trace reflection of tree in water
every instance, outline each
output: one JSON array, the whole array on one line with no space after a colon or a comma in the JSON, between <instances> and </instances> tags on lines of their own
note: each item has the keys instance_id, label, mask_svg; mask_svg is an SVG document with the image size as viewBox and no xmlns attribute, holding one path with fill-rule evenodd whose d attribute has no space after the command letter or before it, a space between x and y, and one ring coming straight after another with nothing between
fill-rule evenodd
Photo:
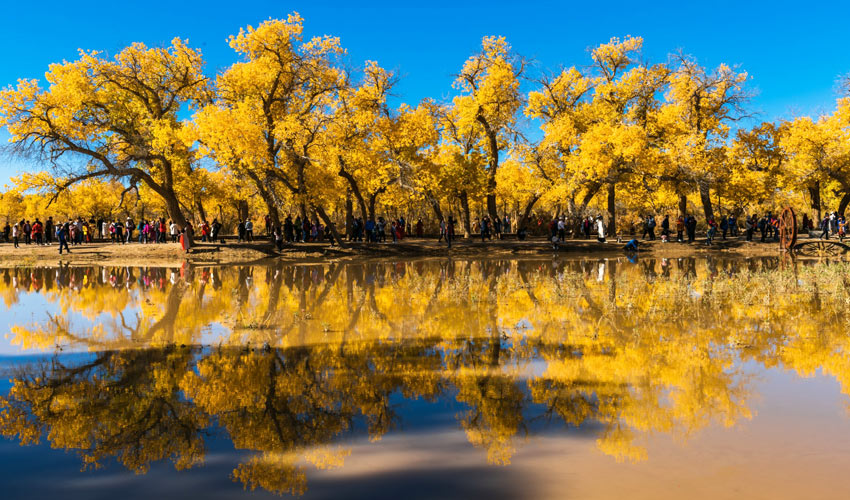
<instances>
[{"instance_id":1,"label":"reflection of tree in water","mask_svg":"<svg viewBox=\"0 0 850 500\"><path fill-rule=\"evenodd\" d=\"M749 379L739 368L742 358L768 366L784 366L806 376L820 370L837 378L846 393L850 387L849 342L840 321L850 299L846 266L776 267L766 273L758 262L680 259L637 264L611 259L604 261L446 261L220 268L152 269L20 269L3 271L3 296L14 300L21 291L37 289L61 308L87 314L96 306L117 319L88 329L75 327L69 320L12 329L18 343L48 347L61 343L103 349L161 345L165 348L100 352L72 367L61 358L22 370L1 405L0 431L27 443L44 436L56 447L78 449L88 464L113 455L133 470L144 470L151 461L169 458L183 468L203 458L203 440L211 420L224 427L236 447L256 452L233 472L246 486L298 493L306 489L304 461L320 467L339 466L348 452L335 444L361 427L376 440L402 419L390 401L392 394L430 399L453 397L462 407L456 418L472 444L485 450L491 463L506 464L535 419L596 428L598 449L619 459L641 460L648 455L642 441L651 433L662 432L685 438L712 423L731 425L748 416ZM213 321L228 328L221 343L257 348L184 349L169 346L192 345ZM123 318L135 306L137 319Z\"/></svg>"},{"instance_id":2,"label":"reflection of tree in water","mask_svg":"<svg viewBox=\"0 0 850 500\"><path fill-rule=\"evenodd\" d=\"M191 353L176 348L103 352L79 364L67 365L57 358L22 367L14 376L13 385L8 394L0 400L0 431L5 436L17 436L22 444L31 444L45 437L53 447L76 450L86 465L98 467L104 459L113 457L130 470L146 472L151 462L170 459L179 470L202 462L205 452L203 429L209 425L208 416L194 404L181 396L179 385L191 361Z\"/></svg>"}]
</instances>

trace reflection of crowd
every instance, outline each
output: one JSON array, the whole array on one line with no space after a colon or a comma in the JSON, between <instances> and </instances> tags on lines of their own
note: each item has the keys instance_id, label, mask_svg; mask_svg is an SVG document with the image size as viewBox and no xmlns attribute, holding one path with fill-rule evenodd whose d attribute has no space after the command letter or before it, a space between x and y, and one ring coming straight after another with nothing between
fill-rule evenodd
<instances>
[{"instance_id":1,"label":"reflection of crowd","mask_svg":"<svg viewBox=\"0 0 850 500\"><path fill-rule=\"evenodd\" d=\"M66 289L77 290L94 287L105 287L130 289L135 288L165 290L168 285L175 283L178 278L178 271L166 268L100 267L73 267L65 265L56 267L14 268L7 268L0 271L4 285L20 292L47 292Z\"/></svg>"}]
</instances>

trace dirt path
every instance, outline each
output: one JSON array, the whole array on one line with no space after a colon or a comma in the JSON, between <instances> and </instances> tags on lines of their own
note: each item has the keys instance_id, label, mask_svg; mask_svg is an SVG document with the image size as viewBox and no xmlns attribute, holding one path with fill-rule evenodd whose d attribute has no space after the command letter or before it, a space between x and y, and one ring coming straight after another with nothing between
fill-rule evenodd
<instances>
[{"instance_id":1,"label":"dirt path","mask_svg":"<svg viewBox=\"0 0 850 500\"><path fill-rule=\"evenodd\" d=\"M178 244L159 244L153 245L133 243L122 245L101 242L71 247L71 254L58 255L58 245L43 246L22 244L16 249L10 244L0 244L0 265L7 266L66 263L77 264L178 266L187 261L197 264L218 264L247 263L270 259L279 259L289 262L318 262L358 257L383 258L418 257L495 257L559 255L579 257L602 257L623 254L623 243L599 243L594 240L568 240L555 250L543 238L525 241L509 240L482 242L478 240L457 240L450 249L433 239L410 238L400 242L376 244L353 243L346 249L315 243L289 245L280 253L267 241L237 244L233 239L224 244L199 244L188 254L184 253ZM663 243L659 240L640 242L639 255L657 257L677 257L710 255L737 256L775 256L779 254L777 243L745 242L743 238L718 240L715 245L708 246L701 240L693 244Z\"/></svg>"}]
</instances>

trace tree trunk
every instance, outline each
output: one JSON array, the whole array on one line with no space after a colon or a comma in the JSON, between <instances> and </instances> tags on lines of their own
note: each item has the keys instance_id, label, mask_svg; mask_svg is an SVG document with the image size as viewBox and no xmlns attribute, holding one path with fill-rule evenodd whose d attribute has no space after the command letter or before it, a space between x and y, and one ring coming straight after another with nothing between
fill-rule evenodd
<instances>
[{"instance_id":1,"label":"tree trunk","mask_svg":"<svg viewBox=\"0 0 850 500\"><path fill-rule=\"evenodd\" d=\"M809 191L811 198L811 208L816 209L818 217L817 221L819 224L822 219L821 205L820 192L820 182L815 182L814 186L807 187Z\"/></svg>"},{"instance_id":2,"label":"tree trunk","mask_svg":"<svg viewBox=\"0 0 850 500\"><path fill-rule=\"evenodd\" d=\"M489 152L488 172L486 201L488 214L492 220L498 218L496 198L495 190L497 185L496 180L496 175L499 164L499 152L497 135L495 130L491 130L490 126L483 117L479 116L478 119L484 126L486 133Z\"/></svg>"},{"instance_id":3,"label":"tree trunk","mask_svg":"<svg viewBox=\"0 0 850 500\"><path fill-rule=\"evenodd\" d=\"M188 221L182 211L176 195L173 190L167 189L161 194L166 202L166 206L170 217L179 228L183 231L189 225ZM190 247L193 243L193 231L186 231L186 238L187 236Z\"/></svg>"},{"instance_id":4,"label":"tree trunk","mask_svg":"<svg viewBox=\"0 0 850 500\"><path fill-rule=\"evenodd\" d=\"M588 187L587 191L583 197L580 205L577 212L577 215L586 215L584 214L590 202L599 190L601 188L601 184L597 182L592 182Z\"/></svg>"},{"instance_id":5,"label":"tree trunk","mask_svg":"<svg viewBox=\"0 0 850 500\"><path fill-rule=\"evenodd\" d=\"M848 204L850 204L850 192L846 192L843 196L840 201L838 208L838 214L843 217Z\"/></svg>"},{"instance_id":6,"label":"tree trunk","mask_svg":"<svg viewBox=\"0 0 850 500\"><path fill-rule=\"evenodd\" d=\"M471 234L471 220L469 204L468 199L468 195L466 191L462 191L459 196L462 210L462 215L461 219L463 232L465 238L469 238Z\"/></svg>"},{"instance_id":7,"label":"tree trunk","mask_svg":"<svg viewBox=\"0 0 850 500\"><path fill-rule=\"evenodd\" d=\"M616 182L611 182L608 186L607 206L609 221L608 220L607 236L612 237L616 236Z\"/></svg>"},{"instance_id":8,"label":"tree trunk","mask_svg":"<svg viewBox=\"0 0 850 500\"><path fill-rule=\"evenodd\" d=\"M426 197L430 204L433 210L438 221L440 222L444 220L444 217L439 202L430 192L426 192Z\"/></svg>"},{"instance_id":9,"label":"tree trunk","mask_svg":"<svg viewBox=\"0 0 850 500\"><path fill-rule=\"evenodd\" d=\"M683 217L687 215L687 195L683 194L682 193L679 197L679 202L678 207L679 211L679 215Z\"/></svg>"},{"instance_id":10,"label":"tree trunk","mask_svg":"<svg viewBox=\"0 0 850 500\"><path fill-rule=\"evenodd\" d=\"M340 168L337 175L346 179L350 187L351 191L358 203L361 211L361 215L366 221L367 215L366 203L365 201L356 179L349 173L345 170L342 158L339 158Z\"/></svg>"},{"instance_id":11,"label":"tree trunk","mask_svg":"<svg viewBox=\"0 0 850 500\"><path fill-rule=\"evenodd\" d=\"M369 211L368 215L371 221L376 221L376 205L377 197L381 194L386 191L386 187L382 185L382 187L375 191L369 198Z\"/></svg>"},{"instance_id":12,"label":"tree trunk","mask_svg":"<svg viewBox=\"0 0 850 500\"><path fill-rule=\"evenodd\" d=\"M533 196L526 205L522 215L520 219L517 224L517 231L522 228L526 228L527 222L533 208L536 203L540 197L539 195Z\"/></svg>"},{"instance_id":13,"label":"tree trunk","mask_svg":"<svg viewBox=\"0 0 850 500\"><path fill-rule=\"evenodd\" d=\"M345 204L345 208L346 232L346 238L350 241L353 236L353 222L354 224L353 206L349 192L346 196Z\"/></svg>"},{"instance_id":14,"label":"tree trunk","mask_svg":"<svg viewBox=\"0 0 850 500\"><path fill-rule=\"evenodd\" d=\"M700 181L699 184L699 194L703 205L704 211L705 216L707 221L713 218L713 211L712 202L710 196L710 190L709 185L707 181Z\"/></svg>"},{"instance_id":15,"label":"tree trunk","mask_svg":"<svg viewBox=\"0 0 850 500\"><path fill-rule=\"evenodd\" d=\"M194 205L195 205L198 215L201 221L207 220L206 213L199 195L195 195Z\"/></svg>"},{"instance_id":16,"label":"tree trunk","mask_svg":"<svg viewBox=\"0 0 850 500\"><path fill-rule=\"evenodd\" d=\"M349 246L341 238L336 228L334 223L321 206L315 204L314 208L316 213L322 220L325 224L326 228L330 231L335 242L342 248L346 248Z\"/></svg>"},{"instance_id":17,"label":"tree trunk","mask_svg":"<svg viewBox=\"0 0 850 500\"><path fill-rule=\"evenodd\" d=\"M249 208L247 200L237 200L236 205L237 216L240 222L248 218L248 214Z\"/></svg>"},{"instance_id":18,"label":"tree trunk","mask_svg":"<svg viewBox=\"0 0 850 500\"><path fill-rule=\"evenodd\" d=\"M257 189L257 191L266 206L273 227L277 227L280 226L280 218L274 193L271 188L271 180L267 177L265 181L264 181L254 172L246 168L245 172L254 183ZM240 220L244 220L248 215L246 209L246 215Z\"/></svg>"}]
</instances>

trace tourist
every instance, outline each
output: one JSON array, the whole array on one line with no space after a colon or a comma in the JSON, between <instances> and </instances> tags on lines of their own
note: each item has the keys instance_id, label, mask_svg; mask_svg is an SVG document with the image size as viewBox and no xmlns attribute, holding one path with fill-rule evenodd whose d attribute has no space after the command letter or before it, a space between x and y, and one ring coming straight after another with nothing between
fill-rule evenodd
<instances>
[{"instance_id":1,"label":"tourist","mask_svg":"<svg viewBox=\"0 0 850 500\"><path fill-rule=\"evenodd\" d=\"M605 227L603 219L601 215L598 215L596 219L596 226L598 238L598 241L604 243L605 241Z\"/></svg>"},{"instance_id":2,"label":"tourist","mask_svg":"<svg viewBox=\"0 0 850 500\"><path fill-rule=\"evenodd\" d=\"M246 228L245 221L240 221L237 226L237 242L241 242L246 241Z\"/></svg>"},{"instance_id":3,"label":"tourist","mask_svg":"<svg viewBox=\"0 0 850 500\"><path fill-rule=\"evenodd\" d=\"M745 220L745 234L746 232L745 240L751 243L753 235L756 226L754 221L755 215L748 215Z\"/></svg>"},{"instance_id":4,"label":"tourist","mask_svg":"<svg viewBox=\"0 0 850 500\"><path fill-rule=\"evenodd\" d=\"M20 231L19 224L17 223L16 222L12 228L12 233L11 231L14 247L15 248L19 248L19 239Z\"/></svg>"},{"instance_id":5,"label":"tourist","mask_svg":"<svg viewBox=\"0 0 850 500\"><path fill-rule=\"evenodd\" d=\"M68 254L70 253L70 249L68 245L68 241L70 228L68 223L64 223L57 231L57 237L59 244L59 254L62 255L63 246Z\"/></svg>"},{"instance_id":6,"label":"tourist","mask_svg":"<svg viewBox=\"0 0 850 500\"><path fill-rule=\"evenodd\" d=\"M692 244L695 240L695 237L697 221L695 217L689 214L686 219L687 219L686 225L688 237L688 242Z\"/></svg>"},{"instance_id":7,"label":"tourist","mask_svg":"<svg viewBox=\"0 0 850 500\"><path fill-rule=\"evenodd\" d=\"M713 218L709 218L707 222L708 229L706 236L706 245L710 246L715 235L717 231L717 224Z\"/></svg>"},{"instance_id":8,"label":"tourist","mask_svg":"<svg viewBox=\"0 0 850 500\"><path fill-rule=\"evenodd\" d=\"M292 219L290 213L285 217L283 228L285 241L289 243L293 242L294 238L294 228Z\"/></svg>"},{"instance_id":9,"label":"tourist","mask_svg":"<svg viewBox=\"0 0 850 500\"><path fill-rule=\"evenodd\" d=\"M830 227L830 220L829 216L825 216L821 223L821 225L822 233L820 237L822 239L829 239Z\"/></svg>"},{"instance_id":10,"label":"tourist","mask_svg":"<svg viewBox=\"0 0 850 500\"><path fill-rule=\"evenodd\" d=\"M283 231L280 226L275 226L273 232L274 230L274 240L278 251L282 251L283 247L284 240Z\"/></svg>"},{"instance_id":11,"label":"tourist","mask_svg":"<svg viewBox=\"0 0 850 500\"><path fill-rule=\"evenodd\" d=\"M253 242L254 241L253 234L253 227L254 229L253 223L249 217L245 222L245 240Z\"/></svg>"},{"instance_id":12,"label":"tourist","mask_svg":"<svg viewBox=\"0 0 850 500\"><path fill-rule=\"evenodd\" d=\"M300 215L298 217L297 215L293 226L295 238L294 241L299 242L303 241L303 225L301 220Z\"/></svg>"},{"instance_id":13,"label":"tourist","mask_svg":"<svg viewBox=\"0 0 850 500\"><path fill-rule=\"evenodd\" d=\"M45 243L49 245L52 243L54 232L55 234L55 227L53 217L50 215L44 225L44 231Z\"/></svg>"},{"instance_id":14,"label":"tourist","mask_svg":"<svg viewBox=\"0 0 850 500\"><path fill-rule=\"evenodd\" d=\"M451 215L448 217L448 221L446 225L446 240L448 248L451 248L452 241L454 237L454 231L455 223Z\"/></svg>"}]
</instances>

